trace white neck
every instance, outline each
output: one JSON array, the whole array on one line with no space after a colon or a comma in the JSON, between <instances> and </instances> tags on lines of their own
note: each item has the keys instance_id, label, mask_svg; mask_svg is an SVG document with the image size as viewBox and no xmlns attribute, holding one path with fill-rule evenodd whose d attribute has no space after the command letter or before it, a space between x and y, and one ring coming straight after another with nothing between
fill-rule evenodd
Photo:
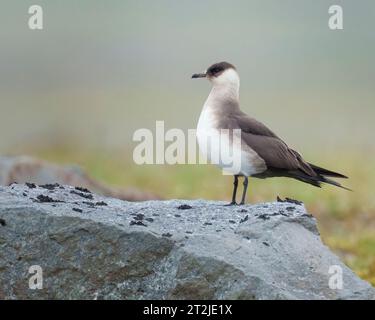
<instances>
[{"instance_id":1,"label":"white neck","mask_svg":"<svg viewBox=\"0 0 375 320\"><path fill-rule=\"evenodd\" d=\"M239 94L240 80L237 72L233 69L228 69L222 73L222 74L215 78L210 79L213 85L212 89L206 101L205 105L209 105L212 107L215 105L221 105L226 102L234 102L238 103L239 99Z\"/></svg>"}]
</instances>

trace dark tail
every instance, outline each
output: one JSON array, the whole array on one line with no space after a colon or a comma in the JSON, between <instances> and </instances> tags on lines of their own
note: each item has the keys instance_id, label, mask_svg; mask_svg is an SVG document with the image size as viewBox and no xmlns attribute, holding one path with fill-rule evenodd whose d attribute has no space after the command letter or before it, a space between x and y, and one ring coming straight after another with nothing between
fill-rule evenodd
<instances>
[{"instance_id":1,"label":"dark tail","mask_svg":"<svg viewBox=\"0 0 375 320\"><path fill-rule=\"evenodd\" d=\"M348 177L342 174L325 169L311 164L309 164L310 166L314 171L317 175L316 176L312 176L308 175L305 173L300 171L296 172L294 170L293 174L293 178L310 184L317 187L321 187L321 183L325 183L333 185L344 189L349 191L353 191L352 190L329 178L327 177L342 178L348 178Z\"/></svg>"},{"instance_id":2,"label":"dark tail","mask_svg":"<svg viewBox=\"0 0 375 320\"><path fill-rule=\"evenodd\" d=\"M344 186L343 186L339 183L333 180L326 177L320 175L319 177L321 178L321 182L322 182L336 186L349 191L353 191L352 190ZM345 178L347 178L346 176Z\"/></svg>"},{"instance_id":3,"label":"dark tail","mask_svg":"<svg viewBox=\"0 0 375 320\"><path fill-rule=\"evenodd\" d=\"M309 162L309 166L318 174L324 176L339 178L343 178L347 179L348 177L342 174L325 169L317 166L310 163Z\"/></svg>"}]
</instances>

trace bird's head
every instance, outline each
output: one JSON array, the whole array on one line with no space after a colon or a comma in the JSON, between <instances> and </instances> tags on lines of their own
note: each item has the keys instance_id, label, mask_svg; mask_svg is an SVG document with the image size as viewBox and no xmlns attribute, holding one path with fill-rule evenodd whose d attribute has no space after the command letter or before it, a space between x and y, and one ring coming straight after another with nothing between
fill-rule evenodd
<instances>
[{"instance_id":1,"label":"bird's head","mask_svg":"<svg viewBox=\"0 0 375 320\"><path fill-rule=\"evenodd\" d=\"M212 65L205 71L202 73L193 74L191 78L206 78L215 85L234 86L239 86L239 76L237 72L235 67L231 64L227 62L220 62Z\"/></svg>"}]
</instances>

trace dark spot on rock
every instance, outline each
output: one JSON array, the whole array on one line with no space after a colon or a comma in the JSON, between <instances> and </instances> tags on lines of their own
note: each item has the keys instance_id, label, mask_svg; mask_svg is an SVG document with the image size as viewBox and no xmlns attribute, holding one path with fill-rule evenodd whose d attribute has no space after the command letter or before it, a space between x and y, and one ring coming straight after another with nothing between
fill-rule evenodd
<instances>
[{"instance_id":1,"label":"dark spot on rock","mask_svg":"<svg viewBox=\"0 0 375 320\"><path fill-rule=\"evenodd\" d=\"M220 229L218 229L214 231L218 232L222 232L221 231Z\"/></svg>"},{"instance_id":2,"label":"dark spot on rock","mask_svg":"<svg viewBox=\"0 0 375 320\"><path fill-rule=\"evenodd\" d=\"M46 196L41 194L37 196L37 200L42 203L53 203L62 202L64 201L56 200L48 196Z\"/></svg>"},{"instance_id":3,"label":"dark spot on rock","mask_svg":"<svg viewBox=\"0 0 375 320\"><path fill-rule=\"evenodd\" d=\"M163 233L162 236L165 237L172 237L172 234L170 233Z\"/></svg>"},{"instance_id":4,"label":"dark spot on rock","mask_svg":"<svg viewBox=\"0 0 375 320\"><path fill-rule=\"evenodd\" d=\"M18 256L20 257L17 257L17 261L21 261L22 260L22 256Z\"/></svg>"},{"instance_id":5,"label":"dark spot on rock","mask_svg":"<svg viewBox=\"0 0 375 320\"><path fill-rule=\"evenodd\" d=\"M294 207L288 206L290 207L286 207L286 210L289 211L294 211L295 209L295 207Z\"/></svg>"},{"instance_id":6,"label":"dark spot on rock","mask_svg":"<svg viewBox=\"0 0 375 320\"><path fill-rule=\"evenodd\" d=\"M144 215L142 214L137 214L134 216L134 220L141 221L144 219Z\"/></svg>"},{"instance_id":7,"label":"dark spot on rock","mask_svg":"<svg viewBox=\"0 0 375 320\"><path fill-rule=\"evenodd\" d=\"M59 187L59 184L57 183L53 184L49 184L39 185L39 187L50 190L54 190L55 188Z\"/></svg>"},{"instance_id":8,"label":"dark spot on rock","mask_svg":"<svg viewBox=\"0 0 375 320\"><path fill-rule=\"evenodd\" d=\"M242 213L248 212L246 209L242 209L237 212Z\"/></svg>"},{"instance_id":9,"label":"dark spot on rock","mask_svg":"<svg viewBox=\"0 0 375 320\"><path fill-rule=\"evenodd\" d=\"M304 203L301 201L289 198L286 198L286 200L287 202L299 205L301 205Z\"/></svg>"},{"instance_id":10,"label":"dark spot on rock","mask_svg":"<svg viewBox=\"0 0 375 320\"><path fill-rule=\"evenodd\" d=\"M193 232L191 231L186 231L185 233L189 234L193 234Z\"/></svg>"},{"instance_id":11,"label":"dark spot on rock","mask_svg":"<svg viewBox=\"0 0 375 320\"><path fill-rule=\"evenodd\" d=\"M263 220L267 220L271 218L269 216L265 214L262 214L257 217L258 218Z\"/></svg>"},{"instance_id":12,"label":"dark spot on rock","mask_svg":"<svg viewBox=\"0 0 375 320\"><path fill-rule=\"evenodd\" d=\"M288 217L288 214L284 213L285 212L281 210L277 213L280 215Z\"/></svg>"},{"instance_id":13,"label":"dark spot on rock","mask_svg":"<svg viewBox=\"0 0 375 320\"><path fill-rule=\"evenodd\" d=\"M84 211L82 209L76 208L72 208L72 210L77 212L81 213Z\"/></svg>"},{"instance_id":14,"label":"dark spot on rock","mask_svg":"<svg viewBox=\"0 0 375 320\"><path fill-rule=\"evenodd\" d=\"M264 245L269 246L271 246L266 242L262 242Z\"/></svg>"},{"instance_id":15,"label":"dark spot on rock","mask_svg":"<svg viewBox=\"0 0 375 320\"><path fill-rule=\"evenodd\" d=\"M33 183L25 183L26 186L31 189L36 188L36 185Z\"/></svg>"},{"instance_id":16,"label":"dark spot on rock","mask_svg":"<svg viewBox=\"0 0 375 320\"><path fill-rule=\"evenodd\" d=\"M277 202L286 202L295 204L300 205L301 205L303 204L304 203L298 200L293 199L286 197L285 200L282 200L278 195L277 198Z\"/></svg>"},{"instance_id":17,"label":"dark spot on rock","mask_svg":"<svg viewBox=\"0 0 375 320\"><path fill-rule=\"evenodd\" d=\"M143 226L147 227L148 226L141 221L134 221L134 220L130 222L130 226L134 225Z\"/></svg>"},{"instance_id":18,"label":"dark spot on rock","mask_svg":"<svg viewBox=\"0 0 375 320\"><path fill-rule=\"evenodd\" d=\"M146 218L145 220L149 222L153 222L155 220L152 218Z\"/></svg>"},{"instance_id":19,"label":"dark spot on rock","mask_svg":"<svg viewBox=\"0 0 375 320\"><path fill-rule=\"evenodd\" d=\"M96 202L95 205L98 206L108 206L108 204L106 202L102 201L98 202Z\"/></svg>"},{"instance_id":20,"label":"dark spot on rock","mask_svg":"<svg viewBox=\"0 0 375 320\"><path fill-rule=\"evenodd\" d=\"M159 214L155 213L151 214L154 216L159 216Z\"/></svg>"},{"instance_id":21,"label":"dark spot on rock","mask_svg":"<svg viewBox=\"0 0 375 320\"><path fill-rule=\"evenodd\" d=\"M73 190L71 190L70 193L73 194L77 195L84 198L92 200L93 199L93 195L91 194L80 192Z\"/></svg>"},{"instance_id":22,"label":"dark spot on rock","mask_svg":"<svg viewBox=\"0 0 375 320\"><path fill-rule=\"evenodd\" d=\"M27 193L23 192L25 193L21 194L25 197L27 196Z\"/></svg>"},{"instance_id":23,"label":"dark spot on rock","mask_svg":"<svg viewBox=\"0 0 375 320\"><path fill-rule=\"evenodd\" d=\"M237 223L233 220L229 220L229 223L233 224Z\"/></svg>"},{"instance_id":24,"label":"dark spot on rock","mask_svg":"<svg viewBox=\"0 0 375 320\"><path fill-rule=\"evenodd\" d=\"M313 215L304 213L303 215L302 213L302 217L314 218L313 217Z\"/></svg>"},{"instance_id":25,"label":"dark spot on rock","mask_svg":"<svg viewBox=\"0 0 375 320\"><path fill-rule=\"evenodd\" d=\"M6 221L4 219L0 218L0 225L2 226L6 226Z\"/></svg>"},{"instance_id":26,"label":"dark spot on rock","mask_svg":"<svg viewBox=\"0 0 375 320\"><path fill-rule=\"evenodd\" d=\"M179 206L178 205L177 209L182 210L192 209L192 207L190 205L184 204Z\"/></svg>"},{"instance_id":27,"label":"dark spot on rock","mask_svg":"<svg viewBox=\"0 0 375 320\"><path fill-rule=\"evenodd\" d=\"M94 208L95 206L96 205L92 202L86 201L82 201L82 204L84 204L90 207L90 208ZM78 204L80 203L75 203Z\"/></svg>"},{"instance_id":28,"label":"dark spot on rock","mask_svg":"<svg viewBox=\"0 0 375 320\"><path fill-rule=\"evenodd\" d=\"M91 191L86 188L82 187L75 187L75 191L76 190L86 193L91 193Z\"/></svg>"},{"instance_id":29,"label":"dark spot on rock","mask_svg":"<svg viewBox=\"0 0 375 320\"><path fill-rule=\"evenodd\" d=\"M240 223L246 222L248 219L249 218L247 214L246 217L240 220Z\"/></svg>"},{"instance_id":30,"label":"dark spot on rock","mask_svg":"<svg viewBox=\"0 0 375 320\"><path fill-rule=\"evenodd\" d=\"M303 205L303 201L296 200L294 199L286 198L287 202L292 203L298 205Z\"/></svg>"},{"instance_id":31,"label":"dark spot on rock","mask_svg":"<svg viewBox=\"0 0 375 320\"><path fill-rule=\"evenodd\" d=\"M209 222L205 222L204 225L211 225L213 224Z\"/></svg>"},{"instance_id":32,"label":"dark spot on rock","mask_svg":"<svg viewBox=\"0 0 375 320\"><path fill-rule=\"evenodd\" d=\"M177 214L173 215L176 217L181 217L181 215Z\"/></svg>"}]
</instances>

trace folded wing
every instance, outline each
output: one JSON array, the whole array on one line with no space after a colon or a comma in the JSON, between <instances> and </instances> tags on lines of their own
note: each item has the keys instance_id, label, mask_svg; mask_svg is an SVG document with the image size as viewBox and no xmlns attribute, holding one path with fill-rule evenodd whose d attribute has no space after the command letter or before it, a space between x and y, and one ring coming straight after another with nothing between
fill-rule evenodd
<instances>
[{"instance_id":1,"label":"folded wing","mask_svg":"<svg viewBox=\"0 0 375 320\"><path fill-rule=\"evenodd\" d=\"M241 129L243 142L247 144L251 148L264 160L269 169L294 170L300 170L304 173L311 176L315 176L317 175L308 163L304 161L300 154L294 150L289 148L286 143L262 123L244 114L242 114L237 117L236 121L240 129Z\"/></svg>"},{"instance_id":2,"label":"folded wing","mask_svg":"<svg viewBox=\"0 0 375 320\"><path fill-rule=\"evenodd\" d=\"M322 182L337 186L349 190L337 182L326 177L347 178L347 177L339 173L322 168L306 162L298 152L288 147L288 145L262 123L248 116L241 111L232 117L233 128L237 128L241 129L242 142L247 144L253 150L264 160L267 167L266 171L255 176L262 177L283 176L297 179L315 186L320 187Z\"/></svg>"}]
</instances>

